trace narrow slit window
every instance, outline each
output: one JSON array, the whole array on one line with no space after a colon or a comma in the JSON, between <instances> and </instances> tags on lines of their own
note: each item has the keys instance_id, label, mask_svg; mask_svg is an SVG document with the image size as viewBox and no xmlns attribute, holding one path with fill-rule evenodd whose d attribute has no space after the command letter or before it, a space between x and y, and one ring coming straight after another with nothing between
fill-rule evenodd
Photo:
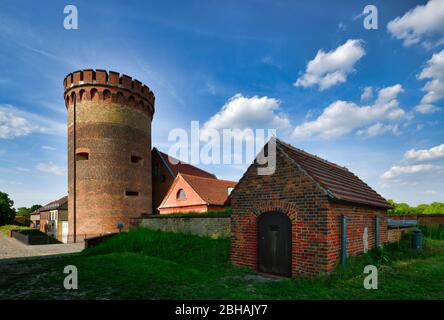
<instances>
[{"instance_id":1,"label":"narrow slit window","mask_svg":"<svg viewBox=\"0 0 444 320\"><path fill-rule=\"evenodd\" d=\"M137 164L142 162L143 158L139 156L135 155L131 155L131 162Z\"/></svg>"},{"instance_id":2,"label":"narrow slit window","mask_svg":"<svg viewBox=\"0 0 444 320\"><path fill-rule=\"evenodd\" d=\"M76 154L76 160L78 161L89 160L89 153L87 152L80 152Z\"/></svg>"},{"instance_id":3,"label":"narrow slit window","mask_svg":"<svg viewBox=\"0 0 444 320\"><path fill-rule=\"evenodd\" d=\"M127 190L125 193L126 196L129 196L134 197L139 195L139 193L140 192L136 191Z\"/></svg>"}]
</instances>

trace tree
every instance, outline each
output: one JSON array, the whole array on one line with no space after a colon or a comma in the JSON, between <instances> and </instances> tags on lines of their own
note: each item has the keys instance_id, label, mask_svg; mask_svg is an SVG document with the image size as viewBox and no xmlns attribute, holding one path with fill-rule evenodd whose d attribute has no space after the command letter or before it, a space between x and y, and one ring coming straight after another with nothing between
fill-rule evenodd
<instances>
[{"instance_id":1,"label":"tree","mask_svg":"<svg viewBox=\"0 0 444 320\"><path fill-rule=\"evenodd\" d=\"M390 199L388 201L393 207L394 205L394 209L389 209L387 212L390 214L409 214L414 213L414 209L410 207L407 203L397 203Z\"/></svg>"},{"instance_id":2,"label":"tree","mask_svg":"<svg viewBox=\"0 0 444 320\"><path fill-rule=\"evenodd\" d=\"M18 224L22 225L29 226L31 222L30 214L34 211L42 207L41 205L36 205L38 204L31 206L30 208L24 207L20 207L16 209L16 217L15 222ZM17 218L20 217L20 219Z\"/></svg>"},{"instance_id":3,"label":"tree","mask_svg":"<svg viewBox=\"0 0 444 320\"><path fill-rule=\"evenodd\" d=\"M397 203L390 199L386 201L388 201L394 208L387 211L388 214L444 214L444 203L439 202L435 202L430 204L420 204L415 207L411 207L405 203Z\"/></svg>"},{"instance_id":4,"label":"tree","mask_svg":"<svg viewBox=\"0 0 444 320\"><path fill-rule=\"evenodd\" d=\"M29 212L33 212L38 209L42 207L42 205L36 204L32 206L31 206L30 210L32 210Z\"/></svg>"},{"instance_id":5,"label":"tree","mask_svg":"<svg viewBox=\"0 0 444 320\"><path fill-rule=\"evenodd\" d=\"M444 213L444 203L434 202L429 205L425 209L423 213L426 214L443 213Z\"/></svg>"},{"instance_id":6,"label":"tree","mask_svg":"<svg viewBox=\"0 0 444 320\"><path fill-rule=\"evenodd\" d=\"M3 225L13 223L13 222L15 218L15 211L13 207L14 202L10 199L8 194L3 192L0 192L0 225Z\"/></svg>"},{"instance_id":7,"label":"tree","mask_svg":"<svg viewBox=\"0 0 444 320\"><path fill-rule=\"evenodd\" d=\"M30 208L22 207L20 207L16 209L16 216L24 216L28 215L31 211L30 212Z\"/></svg>"}]
</instances>

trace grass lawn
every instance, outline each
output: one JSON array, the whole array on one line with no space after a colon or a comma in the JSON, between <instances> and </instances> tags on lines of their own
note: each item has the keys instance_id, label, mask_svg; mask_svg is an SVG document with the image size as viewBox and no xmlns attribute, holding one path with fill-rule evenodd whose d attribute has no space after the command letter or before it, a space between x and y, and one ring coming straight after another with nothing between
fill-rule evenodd
<instances>
[{"instance_id":1,"label":"grass lawn","mask_svg":"<svg viewBox=\"0 0 444 320\"><path fill-rule=\"evenodd\" d=\"M229 239L213 239L188 235L157 232L139 229L109 239L97 247L75 255L51 258L35 258L12 262L0 261L0 299L181 299L444 299L444 240L425 239L425 250L421 253L410 250L408 237L399 243L385 247L381 254L371 253L350 260L347 268L339 268L335 273L312 279L287 279L269 280L257 276L249 269L232 267L229 261ZM368 264L375 264L379 266L379 290L364 290L363 285L363 267ZM70 264L78 267L79 279L79 290L64 290L63 285L63 268Z\"/></svg>"}]
</instances>

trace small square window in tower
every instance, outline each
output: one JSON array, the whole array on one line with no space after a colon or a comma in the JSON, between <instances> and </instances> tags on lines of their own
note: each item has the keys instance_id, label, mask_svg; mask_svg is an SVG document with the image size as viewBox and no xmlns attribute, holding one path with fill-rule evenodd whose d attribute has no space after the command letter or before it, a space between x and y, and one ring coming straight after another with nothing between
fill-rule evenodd
<instances>
[{"instance_id":1,"label":"small square window in tower","mask_svg":"<svg viewBox=\"0 0 444 320\"><path fill-rule=\"evenodd\" d=\"M143 162L143 158L141 156L135 155L131 155L130 159L132 163L137 164L141 164Z\"/></svg>"},{"instance_id":2,"label":"small square window in tower","mask_svg":"<svg viewBox=\"0 0 444 320\"><path fill-rule=\"evenodd\" d=\"M87 152L80 152L76 154L76 160L78 161L89 160L89 153Z\"/></svg>"}]
</instances>

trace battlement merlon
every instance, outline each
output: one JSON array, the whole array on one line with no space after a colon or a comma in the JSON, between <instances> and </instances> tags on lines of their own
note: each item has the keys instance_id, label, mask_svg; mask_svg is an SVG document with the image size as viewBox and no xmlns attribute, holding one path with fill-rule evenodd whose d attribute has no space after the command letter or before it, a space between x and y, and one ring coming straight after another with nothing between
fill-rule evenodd
<instances>
[{"instance_id":1,"label":"battlement merlon","mask_svg":"<svg viewBox=\"0 0 444 320\"><path fill-rule=\"evenodd\" d=\"M79 93L83 87L85 90L87 86L90 89L96 88L97 90L103 92L107 87L118 91L127 97L133 96L134 100L144 100L154 114L154 105L155 97L153 92L146 85L142 84L139 80L133 79L129 76L112 71L107 72L106 70L96 69L97 70L90 69L86 69L73 72L67 75L64 79L64 94L67 108L70 103L70 99L69 98L72 92Z\"/></svg>"}]
</instances>

